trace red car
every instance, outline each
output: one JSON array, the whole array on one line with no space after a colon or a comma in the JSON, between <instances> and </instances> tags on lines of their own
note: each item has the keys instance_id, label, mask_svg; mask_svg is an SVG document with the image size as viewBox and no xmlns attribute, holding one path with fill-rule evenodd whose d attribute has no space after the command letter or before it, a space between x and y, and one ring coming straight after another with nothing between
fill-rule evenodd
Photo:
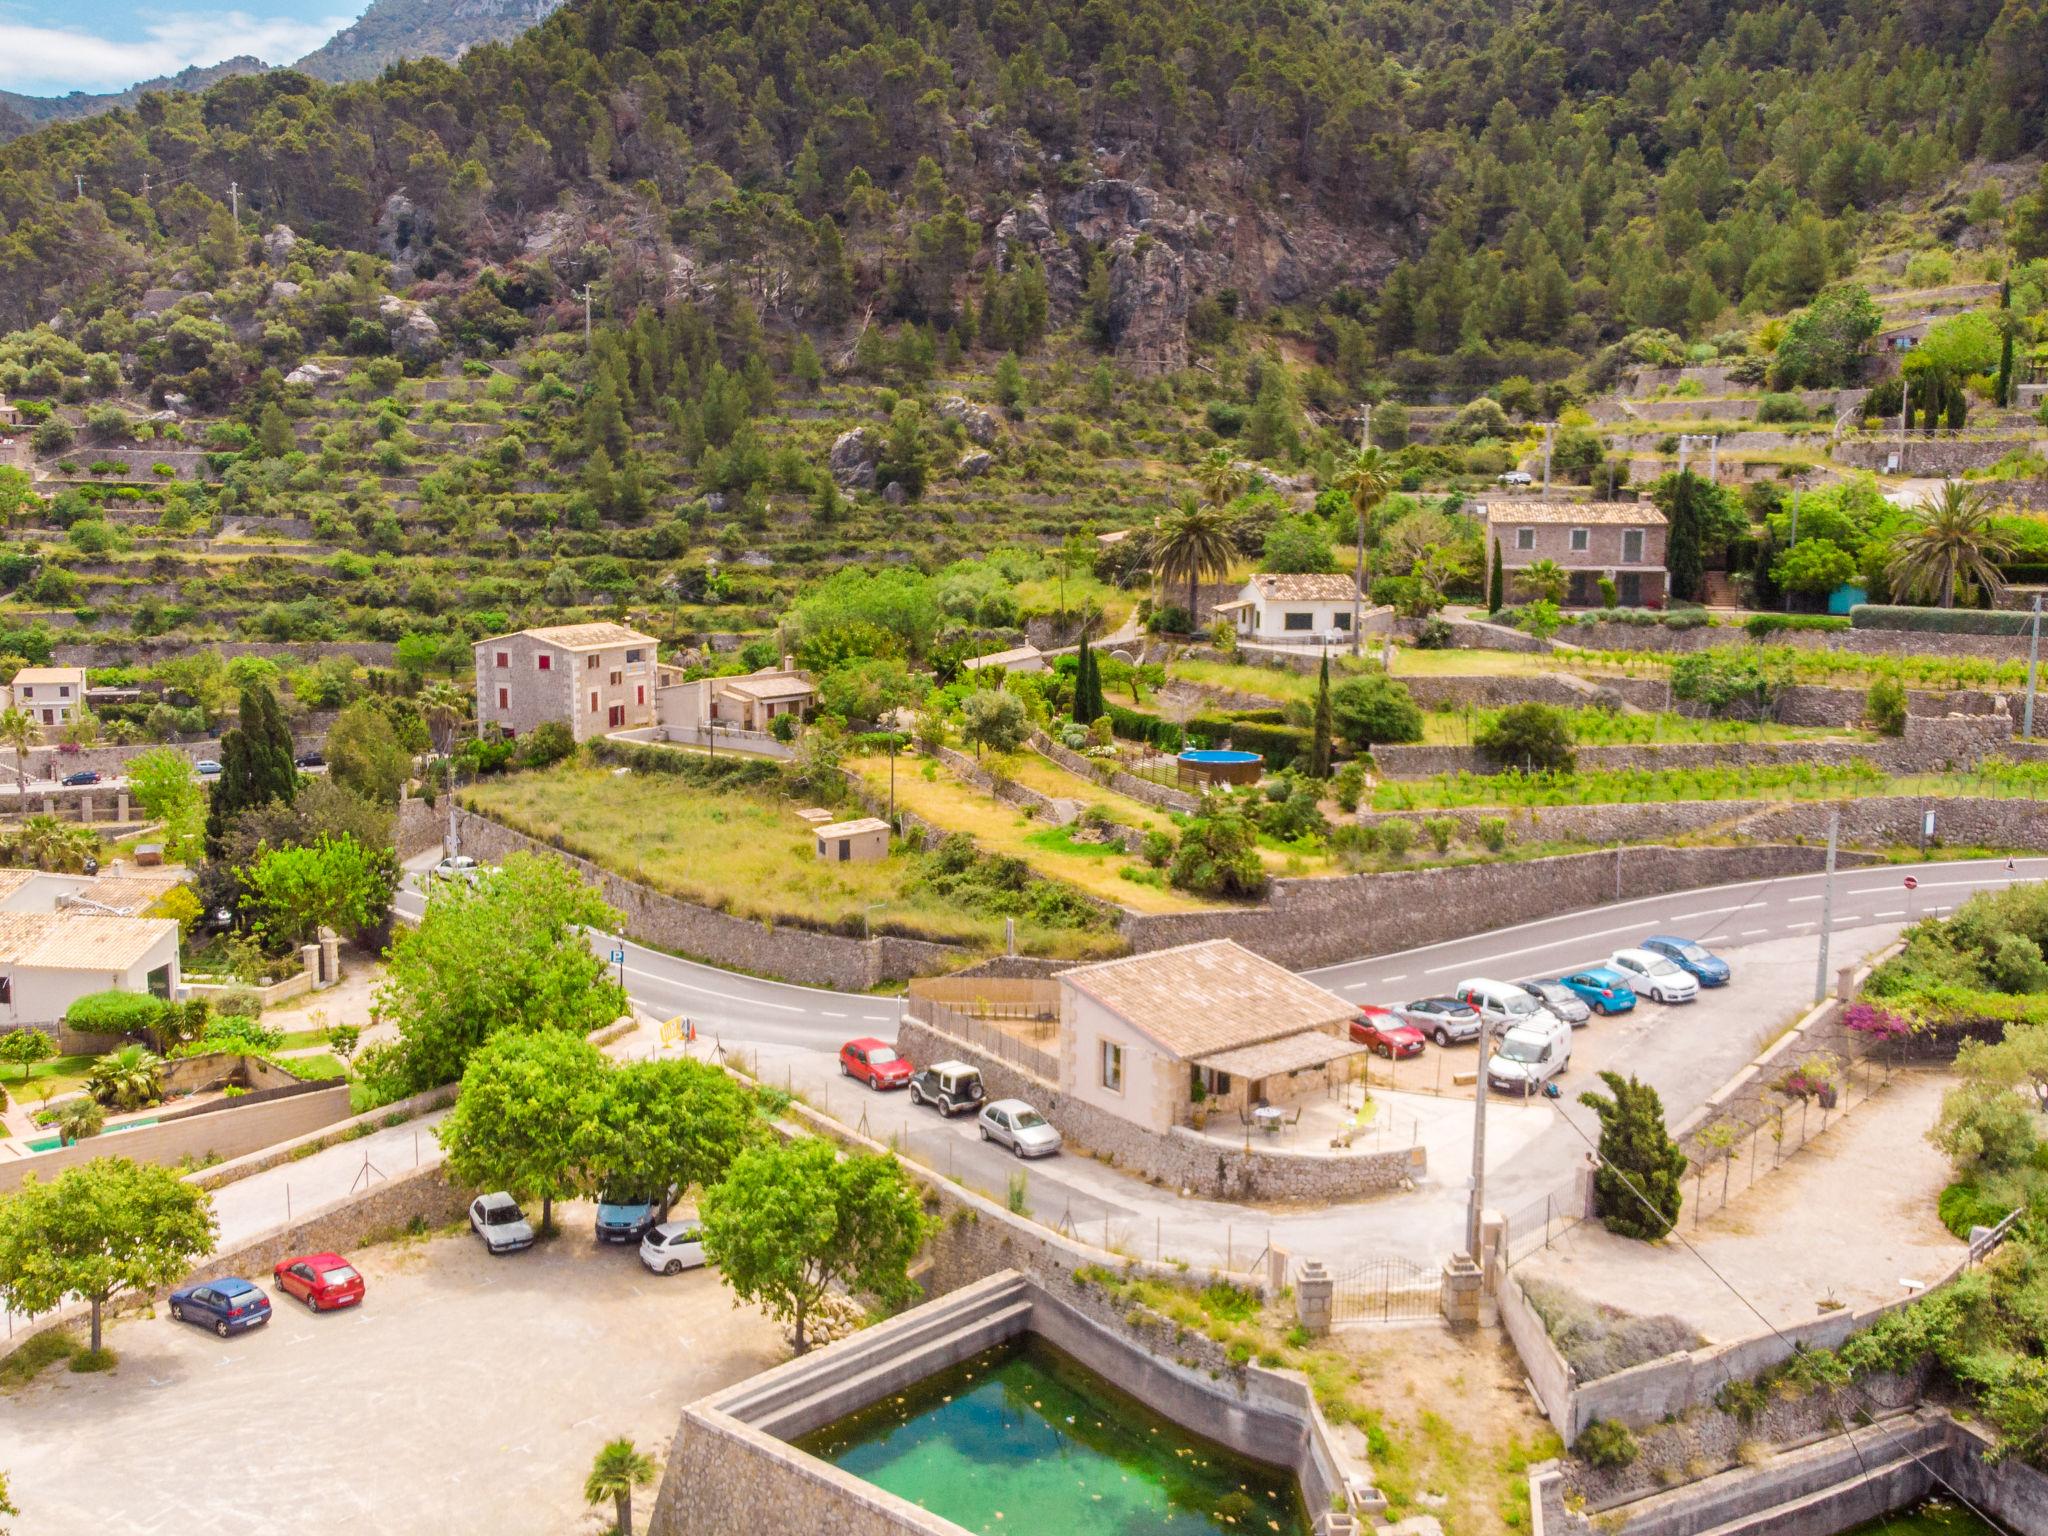
<instances>
[{"instance_id":1,"label":"red car","mask_svg":"<svg viewBox=\"0 0 2048 1536\"><path fill-rule=\"evenodd\" d=\"M886 1042L873 1038L862 1038L846 1043L839 1054L840 1073L864 1082L873 1089L883 1090L906 1087L913 1073L911 1063Z\"/></svg>"},{"instance_id":2,"label":"red car","mask_svg":"<svg viewBox=\"0 0 2048 1536\"><path fill-rule=\"evenodd\" d=\"M1355 1042L1365 1044L1373 1053L1390 1059L1418 1055L1424 1050L1424 1036L1420 1030L1395 1018L1387 1009L1368 1006L1349 1026L1350 1037Z\"/></svg>"},{"instance_id":3,"label":"red car","mask_svg":"<svg viewBox=\"0 0 2048 1536\"><path fill-rule=\"evenodd\" d=\"M365 1283L360 1273L339 1254L326 1252L285 1260L274 1266L273 1274L276 1285L285 1292L304 1301L312 1311L334 1310L358 1304L365 1294Z\"/></svg>"}]
</instances>

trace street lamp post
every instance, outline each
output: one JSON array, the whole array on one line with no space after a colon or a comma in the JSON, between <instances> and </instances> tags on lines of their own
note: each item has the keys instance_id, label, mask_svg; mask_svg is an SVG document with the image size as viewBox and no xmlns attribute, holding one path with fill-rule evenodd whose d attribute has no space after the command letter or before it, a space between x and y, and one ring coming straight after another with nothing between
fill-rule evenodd
<instances>
[{"instance_id":1,"label":"street lamp post","mask_svg":"<svg viewBox=\"0 0 2048 1536\"><path fill-rule=\"evenodd\" d=\"M1474 1266L1481 1265L1481 1235L1485 1178L1486 1115L1488 1080L1488 1054L1491 1042L1491 1030L1482 1016L1478 1047L1470 1193L1467 1224L1467 1249Z\"/></svg>"}]
</instances>

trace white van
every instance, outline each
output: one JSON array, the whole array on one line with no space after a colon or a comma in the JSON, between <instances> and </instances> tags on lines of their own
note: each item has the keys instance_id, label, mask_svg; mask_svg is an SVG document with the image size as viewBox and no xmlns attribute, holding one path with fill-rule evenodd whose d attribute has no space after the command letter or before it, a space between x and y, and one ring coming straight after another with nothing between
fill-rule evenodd
<instances>
[{"instance_id":1,"label":"white van","mask_svg":"<svg viewBox=\"0 0 2048 1536\"><path fill-rule=\"evenodd\" d=\"M1479 1012L1489 1035L1497 1035L1502 1029L1537 1021L1559 1022L1556 1016L1525 988L1515 984L1484 978L1471 978L1459 983L1454 990L1453 996Z\"/></svg>"},{"instance_id":2,"label":"white van","mask_svg":"<svg viewBox=\"0 0 2048 1536\"><path fill-rule=\"evenodd\" d=\"M1546 1083L1568 1071L1572 1047L1572 1028L1545 1012L1540 1020L1531 1020L1512 1026L1500 1038L1486 1065L1488 1087L1530 1098L1541 1090Z\"/></svg>"}]
</instances>

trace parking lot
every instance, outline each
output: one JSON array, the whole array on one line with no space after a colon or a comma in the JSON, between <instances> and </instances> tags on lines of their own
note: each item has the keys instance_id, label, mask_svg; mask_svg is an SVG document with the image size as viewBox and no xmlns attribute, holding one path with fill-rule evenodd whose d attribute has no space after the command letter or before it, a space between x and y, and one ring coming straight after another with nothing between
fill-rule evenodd
<instances>
[{"instance_id":1,"label":"parking lot","mask_svg":"<svg viewBox=\"0 0 2048 1536\"><path fill-rule=\"evenodd\" d=\"M122 1362L111 1375L72 1375L60 1365L0 1401L0 1454L24 1536L117 1536L130 1532L253 1536L286 1528L367 1533L557 1533L602 1531L610 1517L583 1504L582 1479L601 1444L622 1434L663 1460L684 1403L786 1357L779 1328L750 1309L739 1311L711 1269L664 1278L646 1272L629 1246L600 1247L590 1235L594 1209L580 1202L558 1209L561 1236L529 1252L492 1260L467 1232L374 1247L352 1255L369 1285L361 1310L312 1316L259 1275L277 1310L269 1326L227 1341L159 1315L120 1323L108 1335Z\"/></svg>"}]
</instances>

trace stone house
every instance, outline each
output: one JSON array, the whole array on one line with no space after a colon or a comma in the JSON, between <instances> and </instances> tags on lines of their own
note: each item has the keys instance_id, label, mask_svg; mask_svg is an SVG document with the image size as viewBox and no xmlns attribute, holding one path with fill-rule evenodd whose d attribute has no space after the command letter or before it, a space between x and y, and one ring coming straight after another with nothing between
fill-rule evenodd
<instances>
[{"instance_id":1,"label":"stone house","mask_svg":"<svg viewBox=\"0 0 2048 1536\"><path fill-rule=\"evenodd\" d=\"M813 832L818 858L835 862L875 861L887 857L891 830L888 822L873 816L815 826Z\"/></svg>"},{"instance_id":2,"label":"stone house","mask_svg":"<svg viewBox=\"0 0 2048 1536\"><path fill-rule=\"evenodd\" d=\"M18 427L22 421L20 409L8 401L4 395L0 393L0 427Z\"/></svg>"},{"instance_id":3,"label":"stone house","mask_svg":"<svg viewBox=\"0 0 2048 1536\"><path fill-rule=\"evenodd\" d=\"M1286 1104L1326 1090L1335 1069L1365 1048L1348 1039L1348 1026L1358 1011L1342 998L1228 940L1210 940L1060 972L1060 1090L1156 1134L1189 1121L1194 1104L1202 1103L1209 1115L1244 1114L1259 1103Z\"/></svg>"},{"instance_id":4,"label":"stone house","mask_svg":"<svg viewBox=\"0 0 2048 1536\"><path fill-rule=\"evenodd\" d=\"M13 704L46 730L61 728L69 723L84 706L86 694L86 673L82 667L26 667L16 674L10 686Z\"/></svg>"},{"instance_id":5,"label":"stone house","mask_svg":"<svg viewBox=\"0 0 2048 1536\"><path fill-rule=\"evenodd\" d=\"M1668 530L1664 516L1651 502L1573 503L1520 499L1490 499L1486 504L1489 561L1496 541L1502 553L1510 600L1515 600L1516 573L1548 558L1569 573L1570 582L1563 601L1570 606L1591 607L1601 602L1597 581L1603 576L1614 580L1622 606L1662 607L1668 596L1669 584L1665 562Z\"/></svg>"},{"instance_id":6,"label":"stone house","mask_svg":"<svg viewBox=\"0 0 2048 1536\"><path fill-rule=\"evenodd\" d=\"M1364 607L1355 578L1349 575L1256 573L1247 581L1238 599L1216 604L1214 614L1231 619L1241 640L1265 644L1312 643L1338 637L1349 638L1355 610Z\"/></svg>"},{"instance_id":7,"label":"stone house","mask_svg":"<svg viewBox=\"0 0 2048 1536\"><path fill-rule=\"evenodd\" d=\"M495 726L508 736L524 735L549 720L567 725L579 743L613 731L651 725L655 721L656 640L615 622L595 622L524 630L475 642L478 727Z\"/></svg>"},{"instance_id":8,"label":"stone house","mask_svg":"<svg viewBox=\"0 0 2048 1536\"><path fill-rule=\"evenodd\" d=\"M177 922L173 920L124 917L70 910L53 912L0 911L0 1026L46 1026L61 1021L72 1002L82 997L107 990L146 992L165 999L176 997L180 982Z\"/></svg>"},{"instance_id":9,"label":"stone house","mask_svg":"<svg viewBox=\"0 0 2048 1536\"><path fill-rule=\"evenodd\" d=\"M690 736L714 727L749 732L767 732L778 715L808 716L815 706L818 694L813 678L796 667L792 657L784 655L779 666L766 667L751 673L703 678L664 684L657 694L657 718L666 733Z\"/></svg>"}]
</instances>

